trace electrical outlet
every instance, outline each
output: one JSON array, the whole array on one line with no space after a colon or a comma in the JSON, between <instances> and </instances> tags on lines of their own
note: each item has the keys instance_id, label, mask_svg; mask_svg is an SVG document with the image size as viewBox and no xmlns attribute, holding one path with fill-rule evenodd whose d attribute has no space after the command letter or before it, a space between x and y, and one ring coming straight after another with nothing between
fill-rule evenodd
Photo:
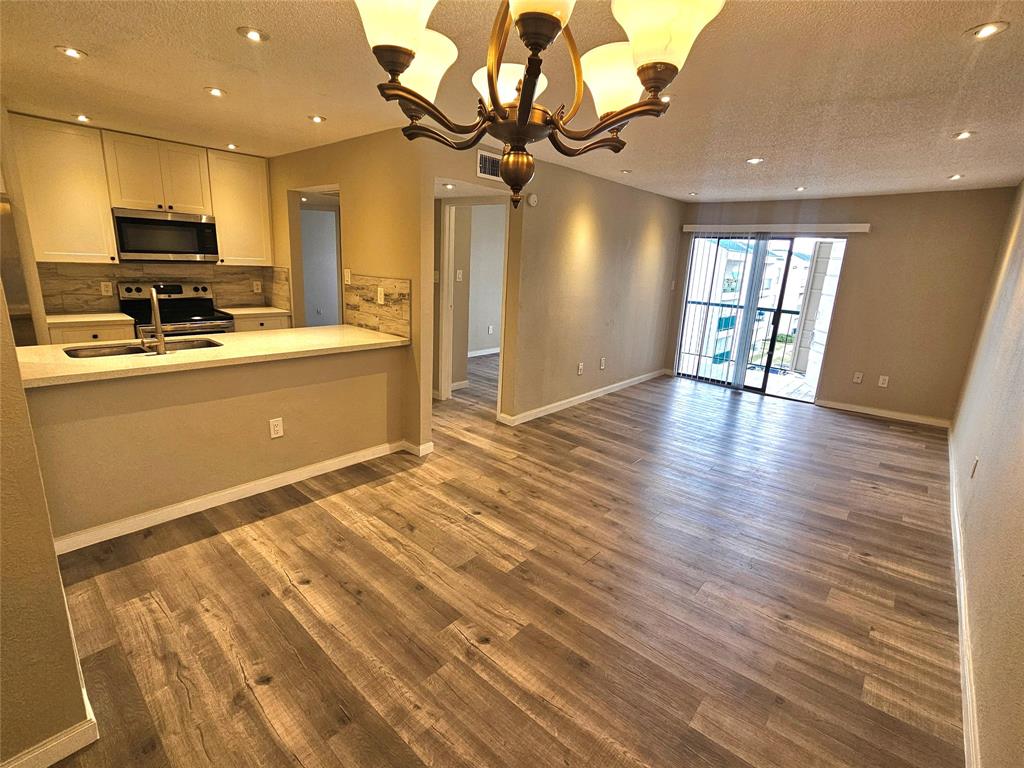
<instances>
[{"instance_id":1,"label":"electrical outlet","mask_svg":"<svg viewBox=\"0 0 1024 768\"><path fill-rule=\"evenodd\" d=\"M252 280L252 293L262 293L262 280Z\"/></svg>"},{"instance_id":2,"label":"electrical outlet","mask_svg":"<svg viewBox=\"0 0 1024 768\"><path fill-rule=\"evenodd\" d=\"M600 370L605 370L606 368L607 358L605 357L601 357L600 360Z\"/></svg>"},{"instance_id":3,"label":"electrical outlet","mask_svg":"<svg viewBox=\"0 0 1024 768\"><path fill-rule=\"evenodd\" d=\"M101 293L102 296L113 296L112 282L108 281L103 281L100 283Z\"/></svg>"},{"instance_id":4,"label":"electrical outlet","mask_svg":"<svg viewBox=\"0 0 1024 768\"><path fill-rule=\"evenodd\" d=\"M377 293L377 303L382 306L385 302L385 294L383 285L379 285Z\"/></svg>"},{"instance_id":5,"label":"electrical outlet","mask_svg":"<svg viewBox=\"0 0 1024 768\"><path fill-rule=\"evenodd\" d=\"M343 270L344 278L344 284L351 284L351 270L347 268Z\"/></svg>"},{"instance_id":6,"label":"electrical outlet","mask_svg":"<svg viewBox=\"0 0 1024 768\"><path fill-rule=\"evenodd\" d=\"M457 271L456 269L456 282L463 282L463 271L462 269L458 269Z\"/></svg>"},{"instance_id":7,"label":"electrical outlet","mask_svg":"<svg viewBox=\"0 0 1024 768\"><path fill-rule=\"evenodd\" d=\"M887 388L889 384L889 376L885 375L881 375L878 379L878 387L883 388Z\"/></svg>"},{"instance_id":8,"label":"electrical outlet","mask_svg":"<svg viewBox=\"0 0 1024 768\"><path fill-rule=\"evenodd\" d=\"M859 371L854 371L852 381L856 384L862 384L864 376L863 372Z\"/></svg>"},{"instance_id":9,"label":"electrical outlet","mask_svg":"<svg viewBox=\"0 0 1024 768\"><path fill-rule=\"evenodd\" d=\"M493 335L494 330L494 326L490 323L487 327L487 331L488 335Z\"/></svg>"},{"instance_id":10,"label":"electrical outlet","mask_svg":"<svg viewBox=\"0 0 1024 768\"><path fill-rule=\"evenodd\" d=\"M269 423L271 439L279 438L284 436L284 432L283 417L279 417L270 419Z\"/></svg>"},{"instance_id":11,"label":"electrical outlet","mask_svg":"<svg viewBox=\"0 0 1024 768\"><path fill-rule=\"evenodd\" d=\"M584 370L584 366L583 362L579 362L578 365L577 371L577 375L582 375Z\"/></svg>"},{"instance_id":12,"label":"electrical outlet","mask_svg":"<svg viewBox=\"0 0 1024 768\"><path fill-rule=\"evenodd\" d=\"M973 460L970 471L970 478L973 479L977 470L980 459L976 456Z\"/></svg>"}]
</instances>

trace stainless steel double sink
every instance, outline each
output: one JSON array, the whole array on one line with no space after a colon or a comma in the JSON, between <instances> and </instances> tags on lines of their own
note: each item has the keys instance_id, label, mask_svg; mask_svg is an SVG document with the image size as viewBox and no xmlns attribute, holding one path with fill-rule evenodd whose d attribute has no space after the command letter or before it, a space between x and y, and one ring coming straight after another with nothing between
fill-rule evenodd
<instances>
[{"instance_id":1,"label":"stainless steel double sink","mask_svg":"<svg viewBox=\"0 0 1024 768\"><path fill-rule=\"evenodd\" d=\"M152 349L148 349L137 343L123 343L114 345L101 345L65 348L64 353L71 358L92 358L127 355L148 354L156 354ZM210 348L223 346L220 342L205 338L195 339L167 339L166 348L167 352L175 351Z\"/></svg>"}]
</instances>

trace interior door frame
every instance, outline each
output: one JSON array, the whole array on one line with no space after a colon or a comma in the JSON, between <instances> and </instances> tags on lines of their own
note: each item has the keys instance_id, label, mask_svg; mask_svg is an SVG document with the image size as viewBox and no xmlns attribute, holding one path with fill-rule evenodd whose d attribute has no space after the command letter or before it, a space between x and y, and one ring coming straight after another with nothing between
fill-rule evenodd
<instances>
[{"instance_id":1,"label":"interior door frame","mask_svg":"<svg viewBox=\"0 0 1024 768\"><path fill-rule=\"evenodd\" d=\"M440 291L438 319L439 325L438 342L439 346L438 365L438 394L441 401L450 399L452 395L452 370L454 310L453 299L454 294L455 204L445 199L441 207L441 243L439 271L439 279Z\"/></svg>"}]
</instances>

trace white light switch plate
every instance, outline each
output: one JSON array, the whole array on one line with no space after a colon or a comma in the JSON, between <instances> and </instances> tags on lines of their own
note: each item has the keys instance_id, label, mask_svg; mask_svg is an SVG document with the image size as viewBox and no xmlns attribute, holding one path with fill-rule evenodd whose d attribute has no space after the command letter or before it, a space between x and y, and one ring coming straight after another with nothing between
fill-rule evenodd
<instances>
[{"instance_id":1,"label":"white light switch plate","mask_svg":"<svg viewBox=\"0 0 1024 768\"><path fill-rule=\"evenodd\" d=\"M458 269L457 271L456 269L456 282L463 282L463 271L462 269Z\"/></svg>"},{"instance_id":2,"label":"white light switch plate","mask_svg":"<svg viewBox=\"0 0 1024 768\"><path fill-rule=\"evenodd\" d=\"M601 357L600 360L600 369L605 371L606 367L606 363L607 361L606 357Z\"/></svg>"},{"instance_id":3,"label":"white light switch plate","mask_svg":"<svg viewBox=\"0 0 1024 768\"><path fill-rule=\"evenodd\" d=\"M487 327L487 331L488 335L493 335L494 330L494 326L490 323Z\"/></svg>"},{"instance_id":4,"label":"white light switch plate","mask_svg":"<svg viewBox=\"0 0 1024 768\"><path fill-rule=\"evenodd\" d=\"M344 284L351 284L351 270L347 268L343 270L344 276Z\"/></svg>"},{"instance_id":5,"label":"white light switch plate","mask_svg":"<svg viewBox=\"0 0 1024 768\"><path fill-rule=\"evenodd\" d=\"M283 417L278 417L276 418L270 419L269 423L270 429L270 435L271 439L279 438L284 436Z\"/></svg>"},{"instance_id":6,"label":"white light switch plate","mask_svg":"<svg viewBox=\"0 0 1024 768\"><path fill-rule=\"evenodd\" d=\"M385 302L385 294L383 285L379 285L377 293L377 303L382 306Z\"/></svg>"},{"instance_id":7,"label":"white light switch plate","mask_svg":"<svg viewBox=\"0 0 1024 768\"><path fill-rule=\"evenodd\" d=\"M578 364L577 375L581 375L583 374L584 366L583 362L579 362Z\"/></svg>"},{"instance_id":8,"label":"white light switch plate","mask_svg":"<svg viewBox=\"0 0 1024 768\"><path fill-rule=\"evenodd\" d=\"M881 375L878 379L878 387L883 388L887 388L889 384L889 376L885 375Z\"/></svg>"},{"instance_id":9,"label":"white light switch plate","mask_svg":"<svg viewBox=\"0 0 1024 768\"><path fill-rule=\"evenodd\" d=\"M112 283L109 281L102 281L100 284L102 296L113 296Z\"/></svg>"}]
</instances>

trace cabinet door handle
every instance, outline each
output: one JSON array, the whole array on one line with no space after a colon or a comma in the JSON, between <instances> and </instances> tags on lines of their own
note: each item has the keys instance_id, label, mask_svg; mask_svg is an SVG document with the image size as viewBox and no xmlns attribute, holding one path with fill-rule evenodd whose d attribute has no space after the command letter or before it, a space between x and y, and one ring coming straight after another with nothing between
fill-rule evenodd
<instances>
[{"instance_id":1,"label":"cabinet door handle","mask_svg":"<svg viewBox=\"0 0 1024 768\"><path fill-rule=\"evenodd\" d=\"M109 257L110 261L116 261L116 257L115 256L111 256Z\"/></svg>"},{"instance_id":2,"label":"cabinet door handle","mask_svg":"<svg viewBox=\"0 0 1024 768\"><path fill-rule=\"evenodd\" d=\"M259 322L259 324L262 328L265 324L264 322Z\"/></svg>"},{"instance_id":3,"label":"cabinet door handle","mask_svg":"<svg viewBox=\"0 0 1024 768\"><path fill-rule=\"evenodd\" d=\"M92 340L93 339L99 339L99 334L95 333L91 335Z\"/></svg>"},{"instance_id":4,"label":"cabinet door handle","mask_svg":"<svg viewBox=\"0 0 1024 768\"><path fill-rule=\"evenodd\" d=\"M159 209L162 209L163 207L163 205L162 204L158 204L155 206Z\"/></svg>"},{"instance_id":5,"label":"cabinet door handle","mask_svg":"<svg viewBox=\"0 0 1024 768\"><path fill-rule=\"evenodd\" d=\"M169 205L167 206L168 210L173 210L174 205Z\"/></svg>"}]
</instances>

